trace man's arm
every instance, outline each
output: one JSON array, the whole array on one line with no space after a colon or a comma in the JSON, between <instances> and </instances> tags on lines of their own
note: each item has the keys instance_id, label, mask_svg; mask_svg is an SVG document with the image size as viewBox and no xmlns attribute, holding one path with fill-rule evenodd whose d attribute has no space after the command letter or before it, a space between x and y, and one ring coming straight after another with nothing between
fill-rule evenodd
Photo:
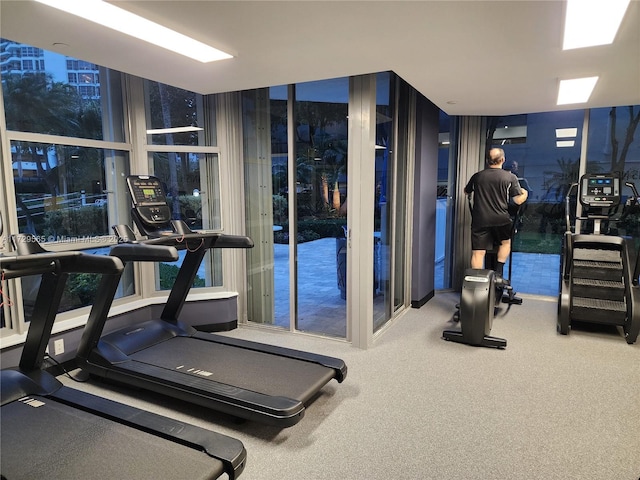
<instances>
[{"instance_id":1,"label":"man's arm","mask_svg":"<svg viewBox=\"0 0 640 480\"><path fill-rule=\"evenodd\" d=\"M524 203L527 200L528 196L528 192L525 188L520 188L521 192L522 193L513 197L512 196L513 201L516 205L520 205Z\"/></svg>"},{"instance_id":2,"label":"man's arm","mask_svg":"<svg viewBox=\"0 0 640 480\"><path fill-rule=\"evenodd\" d=\"M471 178L466 185L464 189L464 193L467 195L469 195L473 192L474 188L474 186L473 188L475 177L475 173Z\"/></svg>"}]
</instances>

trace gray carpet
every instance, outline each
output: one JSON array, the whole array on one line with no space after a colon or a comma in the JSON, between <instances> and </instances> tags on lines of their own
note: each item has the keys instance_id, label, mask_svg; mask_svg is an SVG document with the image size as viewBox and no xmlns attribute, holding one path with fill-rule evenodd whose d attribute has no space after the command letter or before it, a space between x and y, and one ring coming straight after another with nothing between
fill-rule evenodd
<instances>
[{"instance_id":1,"label":"gray carpet","mask_svg":"<svg viewBox=\"0 0 640 480\"><path fill-rule=\"evenodd\" d=\"M576 327L568 337L555 333L556 302L532 297L495 318L492 334L509 340L506 350L483 349L441 340L441 330L455 326L450 320L458 295L441 293L420 309L411 309L385 332L372 349L363 352L339 341L246 328L227 333L232 336L343 357L350 371L343 385L332 381L308 408L305 417L298 425L282 430L253 423L235 423L230 419L201 408L129 390L63 380L67 384L215 430L242 440L248 452L247 468L241 478L257 480L293 479L453 479L638 480L640 476L640 342L630 347L617 331Z\"/></svg>"}]
</instances>

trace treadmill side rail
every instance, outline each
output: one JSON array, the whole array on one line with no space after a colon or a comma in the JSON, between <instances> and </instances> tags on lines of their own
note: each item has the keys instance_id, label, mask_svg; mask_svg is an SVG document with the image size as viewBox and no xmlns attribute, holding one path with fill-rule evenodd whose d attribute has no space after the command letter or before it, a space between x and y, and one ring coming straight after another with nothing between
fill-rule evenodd
<instances>
[{"instance_id":1,"label":"treadmill side rail","mask_svg":"<svg viewBox=\"0 0 640 480\"><path fill-rule=\"evenodd\" d=\"M243 348L250 350L273 354L294 359L315 363L322 366L333 369L335 373L334 377L339 383L343 382L347 375L347 367L344 361L338 358L282 347L219 335L203 332L197 332L192 335L193 337L226 345Z\"/></svg>"},{"instance_id":2,"label":"treadmill side rail","mask_svg":"<svg viewBox=\"0 0 640 480\"><path fill-rule=\"evenodd\" d=\"M190 424L176 420L80 391L63 387L50 396L62 403L79 408L90 413L128 425L158 436L205 452L211 457L221 461L230 480L236 479L244 470L246 463L246 451L242 442L231 437Z\"/></svg>"}]
</instances>

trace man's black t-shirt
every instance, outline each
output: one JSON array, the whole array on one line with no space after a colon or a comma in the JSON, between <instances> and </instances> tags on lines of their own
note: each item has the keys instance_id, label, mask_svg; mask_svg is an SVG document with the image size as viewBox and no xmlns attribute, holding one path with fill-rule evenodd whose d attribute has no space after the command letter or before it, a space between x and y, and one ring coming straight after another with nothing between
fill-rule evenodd
<instances>
[{"instance_id":1,"label":"man's black t-shirt","mask_svg":"<svg viewBox=\"0 0 640 480\"><path fill-rule=\"evenodd\" d=\"M511 172L498 168L488 168L474 174L464 189L467 194L473 192L473 204L472 227L479 228L506 225L512 221L508 209L510 198L522 193L517 177Z\"/></svg>"}]
</instances>

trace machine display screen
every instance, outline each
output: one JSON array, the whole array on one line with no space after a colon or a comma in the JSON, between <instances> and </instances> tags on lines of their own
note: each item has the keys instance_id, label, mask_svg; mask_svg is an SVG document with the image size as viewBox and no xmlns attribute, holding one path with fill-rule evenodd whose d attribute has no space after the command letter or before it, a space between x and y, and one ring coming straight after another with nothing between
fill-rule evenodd
<instances>
[{"instance_id":1,"label":"machine display screen","mask_svg":"<svg viewBox=\"0 0 640 480\"><path fill-rule=\"evenodd\" d=\"M583 205L597 207L611 207L620 203L620 181L617 176L608 174L585 174L582 178L581 185L580 200Z\"/></svg>"},{"instance_id":2,"label":"machine display screen","mask_svg":"<svg viewBox=\"0 0 640 480\"><path fill-rule=\"evenodd\" d=\"M156 193L154 189L148 188L144 188L142 191L146 200L152 201L155 200L156 197Z\"/></svg>"},{"instance_id":3,"label":"machine display screen","mask_svg":"<svg viewBox=\"0 0 640 480\"><path fill-rule=\"evenodd\" d=\"M612 195L613 191L613 178L591 178L588 182L587 195L599 196L602 195Z\"/></svg>"}]
</instances>

